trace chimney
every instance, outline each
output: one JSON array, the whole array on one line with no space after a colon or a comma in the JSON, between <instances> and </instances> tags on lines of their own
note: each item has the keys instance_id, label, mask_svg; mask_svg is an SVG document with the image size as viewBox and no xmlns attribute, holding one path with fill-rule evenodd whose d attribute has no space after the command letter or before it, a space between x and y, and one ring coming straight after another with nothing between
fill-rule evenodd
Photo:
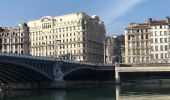
<instances>
[{"instance_id":1,"label":"chimney","mask_svg":"<svg viewBox=\"0 0 170 100\"><path fill-rule=\"evenodd\" d=\"M149 18L148 21L149 24L151 24L153 20L151 19L153 18Z\"/></svg>"},{"instance_id":2,"label":"chimney","mask_svg":"<svg viewBox=\"0 0 170 100\"><path fill-rule=\"evenodd\" d=\"M169 16L165 17L167 18L167 23L169 23L170 25L170 17Z\"/></svg>"}]
</instances>

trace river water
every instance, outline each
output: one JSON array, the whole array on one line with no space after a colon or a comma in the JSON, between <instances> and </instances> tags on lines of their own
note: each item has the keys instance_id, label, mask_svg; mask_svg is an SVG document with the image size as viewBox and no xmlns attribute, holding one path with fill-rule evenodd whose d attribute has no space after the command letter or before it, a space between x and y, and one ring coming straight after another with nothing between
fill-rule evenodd
<instances>
[{"instance_id":1,"label":"river water","mask_svg":"<svg viewBox=\"0 0 170 100\"><path fill-rule=\"evenodd\" d=\"M170 85L166 84L165 85L159 84L151 84L143 85L137 84L139 85L133 84L135 85L117 86L110 85L110 86L91 87L89 88L85 87L74 89L57 90L49 91L45 90L39 91L6 91L0 92L0 100L170 100Z\"/></svg>"}]
</instances>

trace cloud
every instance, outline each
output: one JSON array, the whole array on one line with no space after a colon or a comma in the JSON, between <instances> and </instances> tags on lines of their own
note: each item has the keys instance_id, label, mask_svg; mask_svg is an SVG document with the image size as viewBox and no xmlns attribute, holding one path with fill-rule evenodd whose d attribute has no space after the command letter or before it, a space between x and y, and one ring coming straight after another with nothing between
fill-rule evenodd
<instances>
[{"instance_id":1,"label":"cloud","mask_svg":"<svg viewBox=\"0 0 170 100\"><path fill-rule=\"evenodd\" d=\"M125 14L139 4L145 1L148 1L146 0L119 0L119 2L117 2L116 6L114 1L113 4L114 2L114 4L108 8L105 8L108 10L106 11L100 15L104 16L103 17L103 21L104 20L106 24L110 24L111 23L119 17Z\"/></svg>"}]
</instances>

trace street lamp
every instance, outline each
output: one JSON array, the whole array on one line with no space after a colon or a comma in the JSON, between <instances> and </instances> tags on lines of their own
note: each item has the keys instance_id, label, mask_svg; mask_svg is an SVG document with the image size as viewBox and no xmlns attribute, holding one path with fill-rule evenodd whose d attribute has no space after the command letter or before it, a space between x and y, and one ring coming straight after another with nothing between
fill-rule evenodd
<instances>
[{"instance_id":1,"label":"street lamp","mask_svg":"<svg viewBox=\"0 0 170 100\"><path fill-rule=\"evenodd\" d=\"M18 54L22 53L20 51L21 47L20 38L21 40L20 34L21 34L20 30L20 26L17 26L18 30L17 35L18 33L18 49L19 47L18 51L19 49Z\"/></svg>"},{"instance_id":2,"label":"street lamp","mask_svg":"<svg viewBox=\"0 0 170 100\"><path fill-rule=\"evenodd\" d=\"M46 46L45 57L47 57L47 36L45 36L46 38L46 43L44 42L42 42L44 46L45 48Z\"/></svg>"},{"instance_id":3,"label":"street lamp","mask_svg":"<svg viewBox=\"0 0 170 100\"><path fill-rule=\"evenodd\" d=\"M21 52L20 53L21 46L20 41L21 43L20 38L21 40L20 36L21 32L20 31L20 27L18 27L19 29L18 28L19 34L19 55Z\"/></svg>"},{"instance_id":4,"label":"street lamp","mask_svg":"<svg viewBox=\"0 0 170 100\"><path fill-rule=\"evenodd\" d=\"M106 62L106 41L104 37L103 41L104 49L104 65Z\"/></svg>"},{"instance_id":5,"label":"street lamp","mask_svg":"<svg viewBox=\"0 0 170 100\"><path fill-rule=\"evenodd\" d=\"M12 53L12 35L11 37L12 33L10 31L10 33L9 36L10 34L9 41L9 45L10 43L9 48L10 48L9 51L10 49L9 53Z\"/></svg>"}]
</instances>

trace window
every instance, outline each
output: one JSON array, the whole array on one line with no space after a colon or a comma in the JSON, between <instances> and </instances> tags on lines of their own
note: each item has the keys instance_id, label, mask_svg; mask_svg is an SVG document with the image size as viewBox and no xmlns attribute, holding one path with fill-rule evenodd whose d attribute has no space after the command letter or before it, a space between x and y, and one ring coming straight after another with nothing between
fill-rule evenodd
<instances>
[{"instance_id":1,"label":"window","mask_svg":"<svg viewBox=\"0 0 170 100\"><path fill-rule=\"evenodd\" d=\"M83 47L85 47L85 43L83 43Z\"/></svg>"},{"instance_id":2,"label":"window","mask_svg":"<svg viewBox=\"0 0 170 100\"><path fill-rule=\"evenodd\" d=\"M138 40L137 43L137 47L141 46L140 45Z\"/></svg>"},{"instance_id":3,"label":"window","mask_svg":"<svg viewBox=\"0 0 170 100\"><path fill-rule=\"evenodd\" d=\"M143 35L141 35L141 39L143 39Z\"/></svg>"},{"instance_id":4,"label":"window","mask_svg":"<svg viewBox=\"0 0 170 100\"><path fill-rule=\"evenodd\" d=\"M160 29L162 29L162 26L160 26Z\"/></svg>"},{"instance_id":5,"label":"window","mask_svg":"<svg viewBox=\"0 0 170 100\"><path fill-rule=\"evenodd\" d=\"M158 43L158 41L156 37L155 39L155 43Z\"/></svg>"},{"instance_id":6,"label":"window","mask_svg":"<svg viewBox=\"0 0 170 100\"><path fill-rule=\"evenodd\" d=\"M148 32L147 28L145 31L146 32Z\"/></svg>"},{"instance_id":7,"label":"window","mask_svg":"<svg viewBox=\"0 0 170 100\"><path fill-rule=\"evenodd\" d=\"M21 42L23 42L23 38L21 38Z\"/></svg>"},{"instance_id":8,"label":"window","mask_svg":"<svg viewBox=\"0 0 170 100\"><path fill-rule=\"evenodd\" d=\"M160 32L160 36L164 35L163 34L161 30Z\"/></svg>"},{"instance_id":9,"label":"window","mask_svg":"<svg viewBox=\"0 0 170 100\"><path fill-rule=\"evenodd\" d=\"M152 53L151 55L151 59L154 59L154 55Z\"/></svg>"},{"instance_id":10,"label":"window","mask_svg":"<svg viewBox=\"0 0 170 100\"><path fill-rule=\"evenodd\" d=\"M161 57L162 59L164 55L162 54L164 53L161 53Z\"/></svg>"},{"instance_id":11,"label":"window","mask_svg":"<svg viewBox=\"0 0 170 100\"><path fill-rule=\"evenodd\" d=\"M153 43L153 39L151 39L151 43Z\"/></svg>"},{"instance_id":12,"label":"window","mask_svg":"<svg viewBox=\"0 0 170 100\"><path fill-rule=\"evenodd\" d=\"M148 39L148 35L146 35L146 39Z\"/></svg>"},{"instance_id":13,"label":"window","mask_svg":"<svg viewBox=\"0 0 170 100\"><path fill-rule=\"evenodd\" d=\"M163 38L160 38L160 43L163 43Z\"/></svg>"},{"instance_id":14,"label":"window","mask_svg":"<svg viewBox=\"0 0 170 100\"><path fill-rule=\"evenodd\" d=\"M131 57L129 57L129 64L131 61Z\"/></svg>"},{"instance_id":15,"label":"window","mask_svg":"<svg viewBox=\"0 0 170 100\"><path fill-rule=\"evenodd\" d=\"M139 30L137 30L137 33L139 33Z\"/></svg>"},{"instance_id":16,"label":"window","mask_svg":"<svg viewBox=\"0 0 170 100\"><path fill-rule=\"evenodd\" d=\"M163 51L163 46L161 44L160 49L160 51Z\"/></svg>"},{"instance_id":17,"label":"window","mask_svg":"<svg viewBox=\"0 0 170 100\"><path fill-rule=\"evenodd\" d=\"M157 36L157 31L155 31L155 36Z\"/></svg>"},{"instance_id":18,"label":"window","mask_svg":"<svg viewBox=\"0 0 170 100\"><path fill-rule=\"evenodd\" d=\"M158 51L158 46L155 46L155 51Z\"/></svg>"},{"instance_id":19,"label":"window","mask_svg":"<svg viewBox=\"0 0 170 100\"><path fill-rule=\"evenodd\" d=\"M164 38L165 43L167 43L167 38Z\"/></svg>"},{"instance_id":20,"label":"window","mask_svg":"<svg viewBox=\"0 0 170 100\"><path fill-rule=\"evenodd\" d=\"M85 37L83 37L83 41L85 41Z\"/></svg>"},{"instance_id":21,"label":"window","mask_svg":"<svg viewBox=\"0 0 170 100\"><path fill-rule=\"evenodd\" d=\"M154 49L152 45L151 47L151 51L155 51L152 49Z\"/></svg>"},{"instance_id":22,"label":"window","mask_svg":"<svg viewBox=\"0 0 170 100\"><path fill-rule=\"evenodd\" d=\"M158 59L158 54L155 54L155 58Z\"/></svg>"},{"instance_id":23,"label":"window","mask_svg":"<svg viewBox=\"0 0 170 100\"><path fill-rule=\"evenodd\" d=\"M83 31L85 28L84 24L82 27Z\"/></svg>"},{"instance_id":24,"label":"window","mask_svg":"<svg viewBox=\"0 0 170 100\"><path fill-rule=\"evenodd\" d=\"M166 44L165 46L165 50L168 50L168 48Z\"/></svg>"}]
</instances>

